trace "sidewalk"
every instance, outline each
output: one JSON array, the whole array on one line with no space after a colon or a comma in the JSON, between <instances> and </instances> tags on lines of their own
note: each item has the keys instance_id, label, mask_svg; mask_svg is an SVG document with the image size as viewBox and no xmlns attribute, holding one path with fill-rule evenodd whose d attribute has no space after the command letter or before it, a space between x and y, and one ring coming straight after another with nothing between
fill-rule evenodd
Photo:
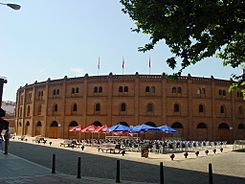
<instances>
[{"instance_id":1,"label":"sidewalk","mask_svg":"<svg viewBox=\"0 0 245 184\"><path fill-rule=\"evenodd\" d=\"M72 184L70 183L77 184L94 184L98 183L103 184L111 184L116 183L115 180L97 178L87 177L82 177L81 179L77 179L76 176L67 175L58 173L54 174L51 174L51 169L49 169L37 164L21 158L16 156L12 154L5 155L2 153L0 153L0 183L3 184L41 184L45 183L50 184L48 183L57 184ZM127 184L133 184L133 183L137 184L142 184L144 183L140 182L120 181L122 182L120 183Z\"/></svg>"}]
</instances>

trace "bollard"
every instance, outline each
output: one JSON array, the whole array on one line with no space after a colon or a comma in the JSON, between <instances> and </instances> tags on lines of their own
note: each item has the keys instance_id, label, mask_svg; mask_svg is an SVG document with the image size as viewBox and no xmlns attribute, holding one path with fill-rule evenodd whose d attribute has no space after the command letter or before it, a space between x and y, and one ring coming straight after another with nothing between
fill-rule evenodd
<instances>
[{"instance_id":1,"label":"bollard","mask_svg":"<svg viewBox=\"0 0 245 184\"><path fill-rule=\"evenodd\" d=\"M53 154L52 161L52 174L55 174L55 154Z\"/></svg>"},{"instance_id":2,"label":"bollard","mask_svg":"<svg viewBox=\"0 0 245 184\"><path fill-rule=\"evenodd\" d=\"M120 160L117 160L117 164L116 173L116 183L120 183Z\"/></svg>"},{"instance_id":3,"label":"bollard","mask_svg":"<svg viewBox=\"0 0 245 184\"><path fill-rule=\"evenodd\" d=\"M213 184L213 178L212 169L212 165L213 164L209 163L209 184Z\"/></svg>"},{"instance_id":4,"label":"bollard","mask_svg":"<svg viewBox=\"0 0 245 184\"><path fill-rule=\"evenodd\" d=\"M160 184L164 184L164 175L163 162L160 162Z\"/></svg>"},{"instance_id":5,"label":"bollard","mask_svg":"<svg viewBox=\"0 0 245 184\"><path fill-rule=\"evenodd\" d=\"M81 176L81 157L78 157L78 161L77 174L77 178L79 178L80 180Z\"/></svg>"}]
</instances>

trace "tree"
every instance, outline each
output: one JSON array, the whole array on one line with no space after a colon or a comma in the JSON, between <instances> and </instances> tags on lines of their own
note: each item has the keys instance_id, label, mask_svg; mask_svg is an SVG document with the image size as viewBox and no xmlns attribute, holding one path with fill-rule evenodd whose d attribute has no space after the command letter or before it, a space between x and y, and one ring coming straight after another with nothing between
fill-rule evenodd
<instances>
[{"instance_id":1,"label":"tree","mask_svg":"<svg viewBox=\"0 0 245 184\"><path fill-rule=\"evenodd\" d=\"M167 59L167 63L172 69L176 69L177 59L178 57L181 61L181 67L178 73L179 76L183 69L204 59L213 56L215 56L221 59L224 65L230 65L234 68L239 67L244 68L245 58L245 0L121 0L123 7L122 11L128 14L136 23L136 27L133 31L150 35L150 42L139 48L139 51L145 52L151 50L159 41L164 40L169 47L174 56ZM245 87L244 83L245 79L245 74L241 75L233 75L233 78L238 82L230 88L240 88L244 91Z\"/></svg>"}]
</instances>

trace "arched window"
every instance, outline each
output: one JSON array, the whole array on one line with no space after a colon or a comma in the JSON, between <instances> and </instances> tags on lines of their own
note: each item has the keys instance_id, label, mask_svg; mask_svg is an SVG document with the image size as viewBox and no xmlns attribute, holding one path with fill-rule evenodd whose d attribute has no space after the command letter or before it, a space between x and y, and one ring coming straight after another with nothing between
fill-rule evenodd
<instances>
[{"instance_id":1,"label":"arched window","mask_svg":"<svg viewBox=\"0 0 245 184\"><path fill-rule=\"evenodd\" d=\"M121 86L119 86L119 92L123 92L123 87Z\"/></svg>"},{"instance_id":2,"label":"arched window","mask_svg":"<svg viewBox=\"0 0 245 184\"><path fill-rule=\"evenodd\" d=\"M197 90L197 94L201 94L201 88L198 88Z\"/></svg>"},{"instance_id":3,"label":"arched window","mask_svg":"<svg viewBox=\"0 0 245 184\"><path fill-rule=\"evenodd\" d=\"M26 126L30 126L30 124L28 120L26 123Z\"/></svg>"},{"instance_id":4,"label":"arched window","mask_svg":"<svg viewBox=\"0 0 245 184\"><path fill-rule=\"evenodd\" d=\"M177 92L176 87L173 87L172 89L172 93L176 93Z\"/></svg>"},{"instance_id":5,"label":"arched window","mask_svg":"<svg viewBox=\"0 0 245 184\"><path fill-rule=\"evenodd\" d=\"M22 115L22 106L20 109L19 117L23 116Z\"/></svg>"},{"instance_id":6,"label":"arched window","mask_svg":"<svg viewBox=\"0 0 245 184\"><path fill-rule=\"evenodd\" d=\"M239 106L239 114L242 115L244 114L244 110L242 106Z\"/></svg>"},{"instance_id":7,"label":"arched window","mask_svg":"<svg viewBox=\"0 0 245 184\"><path fill-rule=\"evenodd\" d=\"M183 128L183 126L180 122L176 122L172 124L174 125L171 126L171 128L178 129Z\"/></svg>"},{"instance_id":8,"label":"arched window","mask_svg":"<svg viewBox=\"0 0 245 184\"><path fill-rule=\"evenodd\" d=\"M151 93L155 93L155 87L153 86L151 86L150 91Z\"/></svg>"},{"instance_id":9,"label":"arched window","mask_svg":"<svg viewBox=\"0 0 245 184\"><path fill-rule=\"evenodd\" d=\"M220 107L220 113L225 113L225 108L222 104Z\"/></svg>"},{"instance_id":10,"label":"arched window","mask_svg":"<svg viewBox=\"0 0 245 184\"><path fill-rule=\"evenodd\" d=\"M79 88L76 88L76 93L79 93Z\"/></svg>"},{"instance_id":11,"label":"arched window","mask_svg":"<svg viewBox=\"0 0 245 184\"><path fill-rule=\"evenodd\" d=\"M98 88L96 87L94 87L94 93L97 93L98 92Z\"/></svg>"},{"instance_id":12,"label":"arched window","mask_svg":"<svg viewBox=\"0 0 245 184\"><path fill-rule=\"evenodd\" d=\"M58 95L59 95L59 91L60 92L58 88L56 92L57 94Z\"/></svg>"},{"instance_id":13,"label":"arched window","mask_svg":"<svg viewBox=\"0 0 245 184\"><path fill-rule=\"evenodd\" d=\"M72 111L75 112L77 111L77 104L75 104L77 103L73 104Z\"/></svg>"},{"instance_id":14,"label":"arched window","mask_svg":"<svg viewBox=\"0 0 245 184\"><path fill-rule=\"evenodd\" d=\"M58 105L56 103L54 106L54 112L57 112L58 110Z\"/></svg>"},{"instance_id":15,"label":"arched window","mask_svg":"<svg viewBox=\"0 0 245 184\"><path fill-rule=\"evenodd\" d=\"M22 125L22 123L20 121L19 124L20 128Z\"/></svg>"},{"instance_id":16,"label":"arched window","mask_svg":"<svg viewBox=\"0 0 245 184\"><path fill-rule=\"evenodd\" d=\"M95 107L95 111L100 111L101 109L100 103L96 103Z\"/></svg>"},{"instance_id":17,"label":"arched window","mask_svg":"<svg viewBox=\"0 0 245 184\"><path fill-rule=\"evenodd\" d=\"M75 88L72 88L72 94L76 93L75 92Z\"/></svg>"},{"instance_id":18,"label":"arched window","mask_svg":"<svg viewBox=\"0 0 245 184\"><path fill-rule=\"evenodd\" d=\"M36 125L37 127L41 127L42 125L40 121L38 121Z\"/></svg>"},{"instance_id":19,"label":"arched window","mask_svg":"<svg viewBox=\"0 0 245 184\"><path fill-rule=\"evenodd\" d=\"M128 92L128 86L125 86L124 88L124 92Z\"/></svg>"},{"instance_id":20,"label":"arched window","mask_svg":"<svg viewBox=\"0 0 245 184\"><path fill-rule=\"evenodd\" d=\"M238 126L238 129L245 129L245 128L244 124L240 123Z\"/></svg>"},{"instance_id":21,"label":"arched window","mask_svg":"<svg viewBox=\"0 0 245 184\"><path fill-rule=\"evenodd\" d=\"M178 87L178 93L181 93L182 92L181 87Z\"/></svg>"},{"instance_id":22,"label":"arched window","mask_svg":"<svg viewBox=\"0 0 245 184\"><path fill-rule=\"evenodd\" d=\"M199 112L204 112L204 107L201 103L199 106Z\"/></svg>"},{"instance_id":23,"label":"arched window","mask_svg":"<svg viewBox=\"0 0 245 184\"><path fill-rule=\"evenodd\" d=\"M204 123L200 123L197 125L197 129L206 129L207 127L208 126Z\"/></svg>"},{"instance_id":24,"label":"arched window","mask_svg":"<svg viewBox=\"0 0 245 184\"><path fill-rule=\"evenodd\" d=\"M154 105L152 103L148 103L150 104L147 104L147 112L153 112L154 110Z\"/></svg>"},{"instance_id":25,"label":"arched window","mask_svg":"<svg viewBox=\"0 0 245 184\"><path fill-rule=\"evenodd\" d=\"M99 93L102 93L103 89L100 85L99 89Z\"/></svg>"},{"instance_id":26,"label":"arched window","mask_svg":"<svg viewBox=\"0 0 245 184\"><path fill-rule=\"evenodd\" d=\"M229 125L225 123L221 123L220 125L219 123L218 129L229 129Z\"/></svg>"},{"instance_id":27,"label":"arched window","mask_svg":"<svg viewBox=\"0 0 245 184\"><path fill-rule=\"evenodd\" d=\"M124 103L123 102L120 106L120 111L124 112L125 110L126 112L126 104Z\"/></svg>"},{"instance_id":28,"label":"arched window","mask_svg":"<svg viewBox=\"0 0 245 184\"><path fill-rule=\"evenodd\" d=\"M219 95L222 95L222 90L219 90Z\"/></svg>"},{"instance_id":29,"label":"arched window","mask_svg":"<svg viewBox=\"0 0 245 184\"><path fill-rule=\"evenodd\" d=\"M225 95L226 97L226 91L224 89L222 93L224 97Z\"/></svg>"},{"instance_id":30,"label":"arched window","mask_svg":"<svg viewBox=\"0 0 245 184\"><path fill-rule=\"evenodd\" d=\"M78 126L78 123L76 121L72 121L69 125L69 127L73 127Z\"/></svg>"},{"instance_id":31,"label":"arched window","mask_svg":"<svg viewBox=\"0 0 245 184\"><path fill-rule=\"evenodd\" d=\"M207 93L205 91L205 88L202 88L201 93L203 94Z\"/></svg>"},{"instance_id":32,"label":"arched window","mask_svg":"<svg viewBox=\"0 0 245 184\"><path fill-rule=\"evenodd\" d=\"M58 123L55 121L53 121L50 125L50 127L58 127Z\"/></svg>"},{"instance_id":33,"label":"arched window","mask_svg":"<svg viewBox=\"0 0 245 184\"><path fill-rule=\"evenodd\" d=\"M30 116L30 106L28 106L27 109L27 116Z\"/></svg>"},{"instance_id":34,"label":"arched window","mask_svg":"<svg viewBox=\"0 0 245 184\"><path fill-rule=\"evenodd\" d=\"M174 104L174 112L180 112L180 105L178 104Z\"/></svg>"},{"instance_id":35,"label":"arched window","mask_svg":"<svg viewBox=\"0 0 245 184\"><path fill-rule=\"evenodd\" d=\"M150 88L151 87L147 86L146 85L145 92L150 92Z\"/></svg>"},{"instance_id":36,"label":"arched window","mask_svg":"<svg viewBox=\"0 0 245 184\"><path fill-rule=\"evenodd\" d=\"M56 90L54 88L53 93L53 95L56 95Z\"/></svg>"}]
</instances>

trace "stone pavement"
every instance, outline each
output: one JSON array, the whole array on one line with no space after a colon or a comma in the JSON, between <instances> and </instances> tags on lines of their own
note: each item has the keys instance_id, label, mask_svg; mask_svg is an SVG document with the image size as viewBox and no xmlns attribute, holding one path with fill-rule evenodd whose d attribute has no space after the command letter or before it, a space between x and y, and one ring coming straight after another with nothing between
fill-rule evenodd
<instances>
[{"instance_id":1,"label":"stone pavement","mask_svg":"<svg viewBox=\"0 0 245 184\"><path fill-rule=\"evenodd\" d=\"M12 154L5 155L2 153L0 153L0 183L3 184L44 184L42 183L51 184L72 184L70 183L77 184L94 184L98 183L103 184L109 184L116 183L115 180L98 178L88 177L82 177L81 179L77 179L76 177L59 173L53 174L51 173L51 169L42 166L24 159L19 157ZM140 182L120 181L122 182L120 183L127 184L142 184L144 183Z\"/></svg>"},{"instance_id":2,"label":"stone pavement","mask_svg":"<svg viewBox=\"0 0 245 184\"><path fill-rule=\"evenodd\" d=\"M6 184L45 183L63 184L68 183L106 183L110 184L115 182L114 176L115 168L111 167L117 159L121 159L121 167L122 171L121 175L123 180L121 183L147 183L159 183L159 166L159 162L164 162L165 184L184 184L188 183L195 184L201 184L208 183L208 176L207 169L208 163L213 163L214 181L215 184L245 184L245 153L231 152L233 146L227 145L222 154L218 149L216 155L210 151L208 156L205 155L204 150L200 151L198 159L192 151L186 160L182 153L177 153L174 161L170 161L169 154L158 154L150 153L149 158L141 158L139 152L129 152L124 156L113 154L98 152L96 148L86 146L84 152L79 149L63 148L58 145L64 140L54 139L47 139L52 142L52 147L48 144L38 144L33 142L33 137L28 137L28 141L11 140L10 152L14 154L4 155L0 152L0 183ZM77 157L82 156L82 179L77 179L74 173L76 173L76 162L72 159ZM57 171L59 168L61 173L51 174L50 163L50 157L54 152L57 156ZM158 179L147 179L156 176ZM93 173L91 176L84 173ZM132 181L136 178L139 178L135 181ZM107 177L112 175L114 177ZM106 178L113 178L111 179L104 179ZM61 164L63 168L60 168ZM26 160L31 160L31 162Z\"/></svg>"}]
</instances>

